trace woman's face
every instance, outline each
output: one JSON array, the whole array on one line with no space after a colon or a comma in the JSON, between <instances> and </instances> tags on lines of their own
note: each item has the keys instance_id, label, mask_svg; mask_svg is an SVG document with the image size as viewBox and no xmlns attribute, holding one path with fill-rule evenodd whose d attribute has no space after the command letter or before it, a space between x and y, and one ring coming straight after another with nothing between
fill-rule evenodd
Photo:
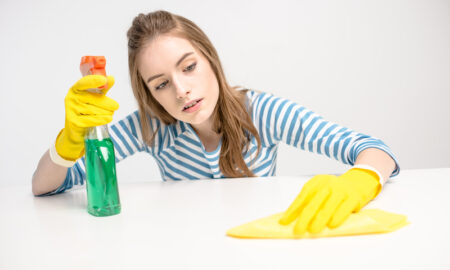
<instances>
[{"instance_id":1,"label":"woman's face","mask_svg":"<svg viewBox=\"0 0 450 270\"><path fill-rule=\"evenodd\" d=\"M207 59L185 39L167 35L162 35L151 41L142 51L139 56L139 64L138 69L144 80L152 95L171 116L179 120L195 125L205 125L210 118L218 101L219 91L218 81Z\"/></svg>"}]
</instances>

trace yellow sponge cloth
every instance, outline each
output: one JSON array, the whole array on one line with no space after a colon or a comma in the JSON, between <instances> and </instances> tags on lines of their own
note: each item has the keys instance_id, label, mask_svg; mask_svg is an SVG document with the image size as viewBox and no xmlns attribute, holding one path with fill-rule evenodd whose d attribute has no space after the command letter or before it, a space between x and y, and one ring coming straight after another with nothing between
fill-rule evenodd
<instances>
[{"instance_id":1,"label":"yellow sponge cloth","mask_svg":"<svg viewBox=\"0 0 450 270\"><path fill-rule=\"evenodd\" d=\"M312 234L308 232L299 236L293 235L293 229L295 221L288 225L280 225L278 222L283 213L279 213L238 226L228 230L226 235L239 238L254 238L277 239L288 239L311 238L327 237L353 235L391 232L409 224L405 215L396 214L377 209L366 209L350 215L348 219L341 225L337 228L331 229L327 227L322 231L316 234Z\"/></svg>"}]
</instances>

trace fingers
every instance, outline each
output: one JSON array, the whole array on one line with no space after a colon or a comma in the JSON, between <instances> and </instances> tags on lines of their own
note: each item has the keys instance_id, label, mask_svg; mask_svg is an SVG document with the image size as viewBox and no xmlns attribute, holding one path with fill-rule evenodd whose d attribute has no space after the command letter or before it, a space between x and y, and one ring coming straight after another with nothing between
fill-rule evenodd
<instances>
[{"instance_id":1,"label":"fingers","mask_svg":"<svg viewBox=\"0 0 450 270\"><path fill-rule=\"evenodd\" d=\"M119 108L119 104L114 100L104 95L86 92L79 92L69 91L69 92L65 99L66 118L68 122L74 125L74 126L82 128L94 126L104 125L112 121L112 114Z\"/></svg>"},{"instance_id":2,"label":"fingers","mask_svg":"<svg viewBox=\"0 0 450 270\"><path fill-rule=\"evenodd\" d=\"M108 86L110 89L109 85L108 78L104 76L100 75L86 75L79 80L73 85L71 89L75 91L85 91L89 89L93 89L98 88L108 83Z\"/></svg>"},{"instance_id":3,"label":"fingers","mask_svg":"<svg viewBox=\"0 0 450 270\"><path fill-rule=\"evenodd\" d=\"M110 111L115 111L119 108L119 104L114 100L104 95L86 92L78 95L74 97L75 101L79 104L88 104Z\"/></svg>"},{"instance_id":4,"label":"fingers","mask_svg":"<svg viewBox=\"0 0 450 270\"><path fill-rule=\"evenodd\" d=\"M113 76L109 75L107 77L107 86L105 90L104 89L103 94L105 94L111 89L115 82L115 80Z\"/></svg>"},{"instance_id":5,"label":"fingers","mask_svg":"<svg viewBox=\"0 0 450 270\"><path fill-rule=\"evenodd\" d=\"M73 125L80 128L85 128L89 127L105 125L111 122L112 120L112 116L111 114L107 115L82 115L72 114L70 122Z\"/></svg>"},{"instance_id":6,"label":"fingers","mask_svg":"<svg viewBox=\"0 0 450 270\"><path fill-rule=\"evenodd\" d=\"M299 235L305 233L312 219L314 218L318 211L329 196L331 191L327 186L317 192L313 198L305 207L298 218L294 227L294 234Z\"/></svg>"},{"instance_id":7,"label":"fingers","mask_svg":"<svg viewBox=\"0 0 450 270\"><path fill-rule=\"evenodd\" d=\"M308 203L315 194L318 189L317 187L322 185L322 181L320 180L323 175L319 175L310 179L303 187L300 193L289 207L284 213L279 222L282 225L287 225L297 218L305 204Z\"/></svg>"},{"instance_id":8,"label":"fingers","mask_svg":"<svg viewBox=\"0 0 450 270\"><path fill-rule=\"evenodd\" d=\"M119 104L114 100L104 95L87 92L77 92L79 93L69 91L65 99L66 107L68 106L71 108L78 109L76 108L84 105L82 104L87 104L91 105L113 112L119 108Z\"/></svg>"},{"instance_id":9,"label":"fingers","mask_svg":"<svg viewBox=\"0 0 450 270\"><path fill-rule=\"evenodd\" d=\"M325 203L321 210L320 209L317 215L316 215L309 228L310 233L317 233L323 230L334 214L340 205L345 199L346 196L342 193L338 192L333 192Z\"/></svg>"},{"instance_id":10,"label":"fingers","mask_svg":"<svg viewBox=\"0 0 450 270\"><path fill-rule=\"evenodd\" d=\"M329 220L328 226L331 228L335 228L341 225L357 207L359 203L357 199L354 197L350 197L349 199L344 201L338 208L330 221Z\"/></svg>"},{"instance_id":11,"label":"fingers","mask_svg":"<svg viewBox=\"0 0 450 270\"><path fill-rule=\"evenodd\" d=\"M109 108L105 108L97 106L96 104L82 103L79 103L75 104L71 104L73 105L70 111L71 111L78 115L111 115L113 114L115 110Z\"/></svg>"},{"instance_id":12,"label":"fingers","mask_svg":"<svg viewBox=\"0 0 450 270\"><path fill-rule=\"evenodd\" d=\"M80 103L82 104L71 104L72 106L66 110L67 117L70 122L76 126L84 128L93 126L104 125L112 121L112 118L114 111L108 110L90 104L86 104Z\"/></svg>"}]
</instances>

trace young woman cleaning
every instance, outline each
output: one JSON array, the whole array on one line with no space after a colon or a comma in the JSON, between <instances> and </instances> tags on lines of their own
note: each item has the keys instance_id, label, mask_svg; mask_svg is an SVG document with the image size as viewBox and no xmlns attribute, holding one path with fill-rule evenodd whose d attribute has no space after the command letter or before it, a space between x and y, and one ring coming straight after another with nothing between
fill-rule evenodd
<instances>
[{"instance_id":1,"label":"young woman cleaning","mask_svg":"<svg viewBox=\"0 0 450 270\"><path fill-rule=\"evenodd\" d=\"M238 87L232 87L228 84L217 53L209 39L199 27L184 17L160 10L147 14L138 14L128 32L128 46L129 68L133 92L138 104L138 110L109 127L118 162L138 152L146 152L155 158L163 180L175 180L216 179L235 177L272 176L276 174L277 149L280 142L332 158L353 166L341 176L327 175L318 175L309 180L281 219L279 224L287 224L296 221L295 231L298 235L307 231L317 234L327 226L331 228L340 226L351 213L359 210L377 195L388 178L399 173L399 166L391 150L380 140L327 121L315 113L292 101L266 93ZM119 104L106 96L91 93L85 90L108 84L108 90L114 85L113 76L88 75L82 78L71 87L65 99L66 118L65 125L48 151L43 155L33 176L33 194L38 195L50 195L60 193L84 182L85 177L83 136L86 127L108 124Z\"/></svg>"}]
</instances>

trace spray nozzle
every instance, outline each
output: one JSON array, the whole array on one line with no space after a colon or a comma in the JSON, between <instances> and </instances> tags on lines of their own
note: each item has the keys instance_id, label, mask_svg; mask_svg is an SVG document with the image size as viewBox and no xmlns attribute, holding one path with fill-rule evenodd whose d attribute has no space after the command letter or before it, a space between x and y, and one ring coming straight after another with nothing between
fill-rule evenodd
<instances>
[{"instance_id":1,"label":"spray nozzle","mask_svg":"<svg viewBox=\"0 0 450 270\"><path fill-rule=\"evenodd\" d=\"M83 76L90 75L101 75L106 76L105 65L106 67L106 58L103 56L84 56L81 58L80 69L80 70ZM92 92L101 93L101 89L103 89L107 87L107 85L99 86L99 90L95 89L92 89Z\"/></svg>"}]
</instances>

